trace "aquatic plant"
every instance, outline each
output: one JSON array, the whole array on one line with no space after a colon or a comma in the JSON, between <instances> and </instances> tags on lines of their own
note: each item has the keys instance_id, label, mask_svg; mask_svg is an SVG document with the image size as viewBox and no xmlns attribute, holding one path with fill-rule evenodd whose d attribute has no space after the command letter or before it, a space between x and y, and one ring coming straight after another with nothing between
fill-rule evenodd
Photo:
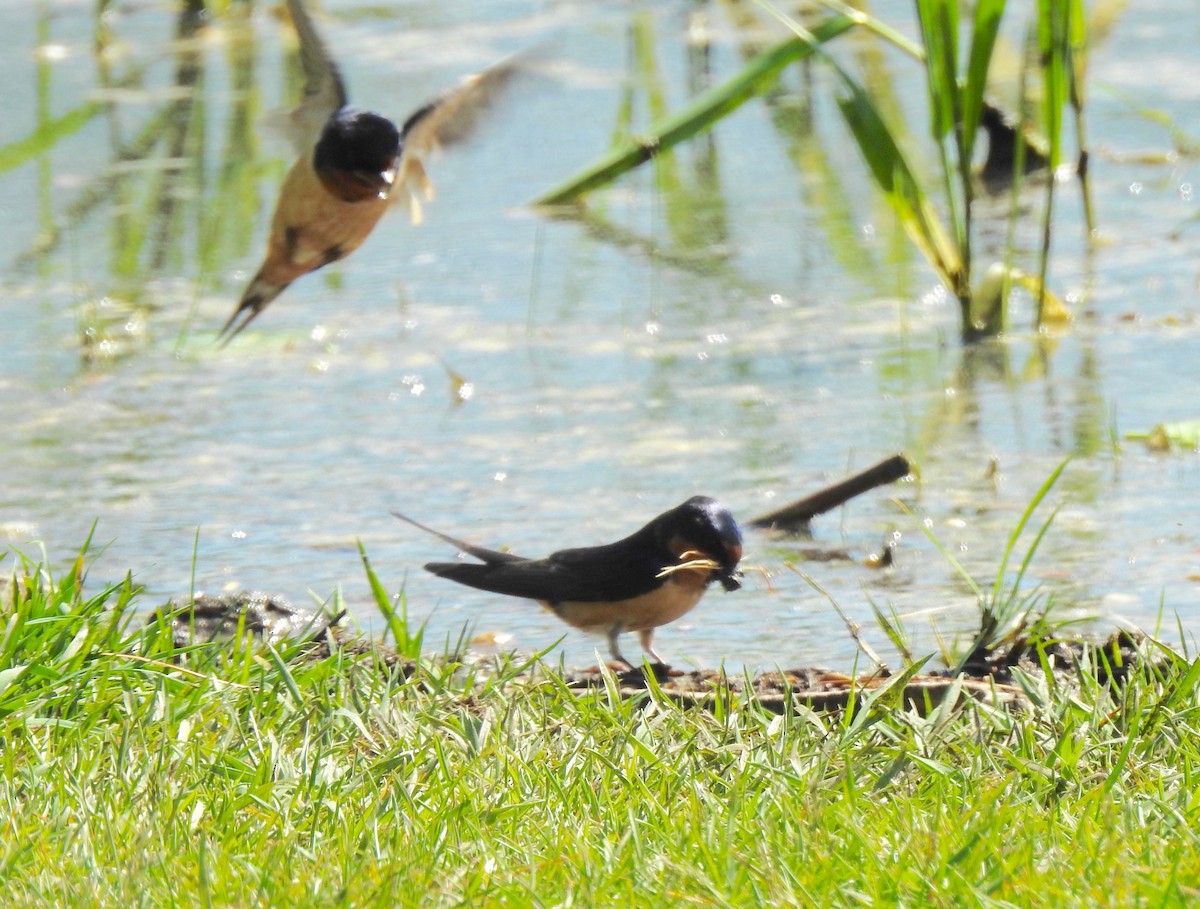
<instances>
[{"instance_id":1,"label":"aquatic plant","mask_svg":"<svg viewBox=\"0 0 1200 909\"><path fill-rule=\"evenodd\" d=\"M1086 151L1082 137L1083 79L1086 22L1081 0L1058 3L1043 0L1037 6L1031 41L1033 66L1042 79L1037 122L1045 144L1031 145L1033 132L1023 123L1028 92L1022 90L1018 126L1009 126L988 100L993 59L1006 9L1006 0L980 0L966 23L957 0L917 0L916 11L921 43L914 44L885 22L837 0L820 0L833 14L811 28L765 2L759 3L787 26L794 36L756 54L735 76L699 95L684 110L656 122L638 136L622 139L607 156L536 199L535 204L557 207L581 201L585 195L632 168L667 154L673 146L706 130L743 103L770 90L786 65L809 59L823 60L838 76L837 104L873 179L915 247L920 250L959 303L962 335L966 341L998 334L1006 326L1008 294L1013 285L1024 287L1037 299L1036 326L1068 319L1064 304L1045 287L1050 249L1055 179L1046 180L1040 258L1031 270L1012 262L1013 227L1021 214L1016 201L1026 170L1035 162L1055 172L1064 159L1065 110L1073 109L1080 155L1077 170L1082 185L1089 231L1093 222L1086 184ZM937 162L932 180L906 147L905 132L895 126L891 92L859 78L833 54L835 40L853 31L866 31L920 63L925 75L927 126ZM975 166L977 139L986 129L992 143L989 177L1008 169L1013 202L1009 209L1009 244L1003 259L980 268L973 233L979 177Z\"/></svg>"}]
</instances>

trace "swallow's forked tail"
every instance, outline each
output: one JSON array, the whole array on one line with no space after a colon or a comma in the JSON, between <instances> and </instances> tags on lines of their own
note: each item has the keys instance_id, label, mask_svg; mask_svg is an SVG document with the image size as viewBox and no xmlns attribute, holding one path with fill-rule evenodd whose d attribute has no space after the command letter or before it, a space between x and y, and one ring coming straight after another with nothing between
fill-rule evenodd
<instances>
[{"instance_id":1,"label":"swallow's forked tail","mask_svg":"<svg viewBox=\"0 0 1200 909\"><path fill-rule=\"evenodd\" d=\"M253 321L264 308L289 286L288 284L276 284L263 279L261 270L251 282L244 293L236 309L217 335L222 347L226 345ZM245 317L238 321L245 313Z\"/></svg>"}]
</instances>

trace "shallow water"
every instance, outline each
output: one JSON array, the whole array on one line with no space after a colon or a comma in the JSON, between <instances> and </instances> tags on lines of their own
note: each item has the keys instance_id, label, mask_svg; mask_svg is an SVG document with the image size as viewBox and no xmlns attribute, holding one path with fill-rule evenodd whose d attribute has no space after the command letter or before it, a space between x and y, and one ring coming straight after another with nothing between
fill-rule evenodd
<instances>
[{"instance_id":1,"label":"shallow water","mask_svg":"<svg viewBox=\"0 0 1200 909\"><path fill-rule=\"evenodd\" d=\"M973 594L921 531L923 521L979 583L990 587L1010 533L1040 485L1066 456L1073 458L1016 552L1009 577L1041 521L1060 508L1024 583L1054 597L1065 614L1150 625L1177 612L1189 638L1200 617L1200 463L1194 453L1155 454L1123 433L1194 417L1199 332L1197 159L1163 159L1172 136L1138 110L1159 109L1196 142L1200 24L1188 0L1131 3L1091 57L1088 127L1100 238L1085 245L1074 186L1061 187L1051 285L1079 301L1071 328L1040 338L1020 311L1006 340L964 349L957 337L957 309L922 262L902 248L837 122L827 73L790 71L771 102L753 101L676 155L681 187L662 191L646 169L595 195L591 222L535 215L525 204L604 153L630 84L637 125L647 123L647 80L629 77L631 29L652 35L664 93L674 110L688 97L687 6L496 1L486 4L407 3L390 9L329 2L320 22L357 102L400 117L469 70L534 43L553 64L504 103L476 140L432 164L439 195L420 229L392 217L348 260L298 282L225 350L212 341L257 263L288 150L252 125L284 100L288 74L282 27L264 12L173 44L177 16L165 5L119 9L109 25L120 41L102 66L94 53L90 5L0 3L0 24L11 36L0 74L11 89L0 149L96 97L100 84L141 71L106 110L0 177L0 235L6 237L0 370L0 529L9 545L34 554L41 539L61 566L95 523L94 587L132 571L154 602L195 590L266 589L302 602L340 587L361 623L378 627L354 542L360 539L389 589L401 587L434 646L471 628L513 634L512 647L561 647L567 663L590 662L598 641L565 629L538 607L452 586L419 568L452 555L444 544L392 519L393 508L455 535L530 555L617 538L694 493L717 496L745 520L901 449L920 465L920 481L874 492L815 522L811 542L747 534L747 586L735 595L713 590L693 613L658 633L659 650L682 665L851 664L856 647L834 611L800 574L809 573L884 652L883 636L871 628L871 602L907 616L919 650L972 621ZM713 80L736 71L743 36L717 5L707 8ZM897 567L880 573L860 564L893 531L902 534ZM139 162L120 160L150 123L163 139ZM888 57L894 79L922 90L912 65ZM906 2L874 8L887 21L906 22ZM812 98L813 131L787 127Z\"/></svg>"}]
</instances>

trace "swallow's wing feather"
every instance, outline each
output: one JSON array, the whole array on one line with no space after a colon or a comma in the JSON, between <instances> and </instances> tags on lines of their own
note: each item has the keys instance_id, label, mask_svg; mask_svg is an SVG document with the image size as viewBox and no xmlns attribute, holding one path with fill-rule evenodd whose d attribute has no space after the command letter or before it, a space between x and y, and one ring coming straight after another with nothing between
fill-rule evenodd
<instances>
[{"instance_id":1,"label":"swallow's wing feather","mask_svg":"<svg viewBox=\"0 0 1200 909\"><path fill-rule=\"evenodd\" d=\"M482 117L520 69L524 60L523 55L512 55L481 71L467 76L455 87L448 90L410 115L401 128L402 138L406 148L419 155L425 155L439 147L456 143L469 137Z\"/></svg>"},{"instance_id":2,"label":"swallow's wing feather","mask_svg":"<svg viewBox=\"0 0 1200 909\"><path fill-rule=\"evenodd\" d=\"M513 561L479 565L468 563L432 563L425 566L432 573L469 586L496 593L554 603L571 602L615 602L638 596L661 586L663 579L658 576L665 560L647 552L626 548L619 544L560 551L545 559Z\"/></svg>"},{"instance_id":3,"label":"swallow's wing feather","mask_svg":"<svg viewBox=\"0 0 1200 909\"><path fill-rule=\"evenodd\" d=\"M432 573L464 585L499 594L551 603L572 602L596 602L625 599L620 593L609 589L608 579L602 575L594 577L560 569L544 559L522 563L493 564L451 563L429 563L424 567Z\"/></svg>"},{"instance_id":4,"label":"swallow's wing feather","mask_svg":"<svg viewBox=\"0 0 1200 909\"><path fill-rule=\"evenodd\" d=\"M424 160L439 148L457 143L470 137L483 116L521 68L523 57L511 56L485 70L465 77L457 87L449 90L411 114L401 127L402 152L395 189L391 195L392 200L408 207L411 220L415 225L422 220L422 202L433 199L434 187L425 173Z\"/></svg>"},{"instance_id":5,"label":"swallow's wing feather","mask_svg":"<svg viewBox=\"0 0 1200 909\"><path fill-rule=\"evenodd\" d=\"M348 97L339 68L322 40L301 0L287 0L287 6L300 42L300 58L305 77L303 101L290 113L290 133L298 152L305 152L316 142L325 124L333 114L348 103Z\"/></svg>"}]
</instances>

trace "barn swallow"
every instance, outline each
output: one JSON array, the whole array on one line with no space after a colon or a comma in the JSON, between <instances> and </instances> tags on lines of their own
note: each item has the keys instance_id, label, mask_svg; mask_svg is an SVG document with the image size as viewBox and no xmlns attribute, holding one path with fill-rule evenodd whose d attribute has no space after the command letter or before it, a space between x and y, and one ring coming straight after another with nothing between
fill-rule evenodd
<instances>
[{"instance_id":1,"label":"barn swallow","mask_svg":"<svg viewBox=\"0 0 1200 909\"><path fill-rule=\"evenodd\" d=\"M514 69L511 60L465 78L460 85L414 111L400 127L384 116L351 107L341 74L300 0L286 0L300 43L300 56L305 78L303 102L291 113L289 126L301 155L284 180L272 220L266 258L218 336L227 344L297 278L347 256L363 243L392 203L406 203L413 224L421 223L421 201L432 199L433 189L422 160L436 148L466 137L483 109Z\"/></svg>"},{"instance_id":2,"label":"barn swallow","mask_svg":"<svg viewBox=\"0 0 1200 909\"><path fill-rule=\"evenodd\" d=\"M741 587L737 567L742 555L742 535L731 513L715 499L697 495L657 517L630 536L607 545L560 550L542 559L530 559L469 544L434 530L394 511L394 516L436 536L482 562L427 563L424 567L434 574L485 591L537 600L570 626L606 636L613 660L632 666L621 654L617 639L622 632L637 631L643 651L656 663L665 663L652 646L653 629L678 619L695 607L710 583L718 580L728 592Z\"/></svg>"}]
</instances>

